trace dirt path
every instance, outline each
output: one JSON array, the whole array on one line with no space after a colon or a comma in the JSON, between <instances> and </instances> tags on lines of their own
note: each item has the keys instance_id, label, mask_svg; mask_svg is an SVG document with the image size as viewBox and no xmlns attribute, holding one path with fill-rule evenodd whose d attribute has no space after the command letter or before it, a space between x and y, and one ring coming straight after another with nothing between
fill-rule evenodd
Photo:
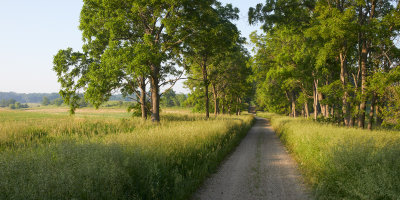
<instances>
[{"instance_id":1,"label":"dirt path","mask_svg":"<svg viewBox=\"0 0 400 200\"><path fill-rule=\"evenodd\" d=\"M294 199L311 199L307 193L301 177L297 170L295 161L289 156L284 147L266 120L258 117L257 121L248 134L236 149L222 164L216 173L206 180L203 186L194 194L193 199L232 200L236 199L241 200L270 199L272 200L285 199L289 200Z\"/></svg>"}]
</instances>

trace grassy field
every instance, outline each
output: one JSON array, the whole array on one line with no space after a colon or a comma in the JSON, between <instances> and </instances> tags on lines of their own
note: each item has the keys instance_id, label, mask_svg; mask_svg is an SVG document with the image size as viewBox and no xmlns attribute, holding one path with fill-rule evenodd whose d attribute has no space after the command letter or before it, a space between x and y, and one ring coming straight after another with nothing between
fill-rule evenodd
<instances>
[{"instance_id":1,"label":"grassy field","mask_svg":"<svg viewBox=\"0 0 400 200\"><path fill-rule=\"evenodd\" d=\"M399 199L400 195L400 132L380 131L371 131L352 128L341 127L333 125L317 123L306 119L295 119L278 115L265 113L260 113L257 115L271 119L271 124L287 147L298 162L301 169L307 181L313 188L317 199Z\"/></svg>"},{"instance_id":2,"label":"grassy field","mask_svg":"<svg viewBox=\"0 0 400 200\"><path fill-rule=\"evenodd\" d=\"M42 108L20 111L0 110L0 199L186 199L194 192L206 177L215 170L222 159L235 147L251 126L253 120L253 116L226 116L205 120L202 115L193 114L185 110L171 110L165 109L162 115L162 121L159 125L155 125L150 122L145 122L138 118L131 118L124 109L103 109L97 111L89 108L79 110L75 116L69 116L64 108Z\"/></svg>"}]
</instances>

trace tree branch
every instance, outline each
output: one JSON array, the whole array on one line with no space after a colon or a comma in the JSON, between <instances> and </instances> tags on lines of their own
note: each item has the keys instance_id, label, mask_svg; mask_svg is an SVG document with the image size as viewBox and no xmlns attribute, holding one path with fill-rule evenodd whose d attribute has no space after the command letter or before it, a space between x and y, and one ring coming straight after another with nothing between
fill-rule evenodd
<instances>
[{"instance_id":1,"label":"tree branch","mask_svg":"<svg viewBox=\"0 0 400 200\"><path fill-rule=\"evenodd\" d=\"M161 84L160 86L167 85L165 84L172 83L170 87L162 93L160 94L160 98L165 92L166 91L167 91L173 87L177 82L177 81L181 80L181 78L183 74L183 71L179 76L179 77L173 80L170 80Z\"/></svg>"}]
</instances>

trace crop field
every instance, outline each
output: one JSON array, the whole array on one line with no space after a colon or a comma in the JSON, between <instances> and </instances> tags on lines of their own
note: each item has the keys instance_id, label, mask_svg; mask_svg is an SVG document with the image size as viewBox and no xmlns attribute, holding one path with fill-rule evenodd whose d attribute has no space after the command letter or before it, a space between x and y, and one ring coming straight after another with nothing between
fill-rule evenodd
<instances>
[{"instance_id":1,"label":"crop field","mask_svg":"<svg viewBox=\"0 0 400 200\"><path fill-rule=\"evenodd\" d=\"M260 113L257 115L271 119L271 123L281 139L298 162L299 166L307 181L313 188L317 199L398 199L400 195L400 132L380 130L372 131L352 128L348 128L327 124L318 123L311 120L297 118L295 119L279 115L266 113Z\"/></svg>"},{"instance_id":2,"label":"crop field","mask_svg":"<svg viewBox=\"0 0 400 200\"><path fill-rule=\"evenodd\" d=\"M203 115L193 114L185 110L163 110L160 123L156 124L136 118L132 118L124 109L106 109L96 110L88 108L79 110L75 116L69 116L64 108L37 108L29 110L12 111L4 109L0 111L0 199L186 199L194 192L208 175L213 172L224 157L235 147L251 126L253 119L251 115L237 116L221 116L206 120Z\"/></svg>"}]
</instances>

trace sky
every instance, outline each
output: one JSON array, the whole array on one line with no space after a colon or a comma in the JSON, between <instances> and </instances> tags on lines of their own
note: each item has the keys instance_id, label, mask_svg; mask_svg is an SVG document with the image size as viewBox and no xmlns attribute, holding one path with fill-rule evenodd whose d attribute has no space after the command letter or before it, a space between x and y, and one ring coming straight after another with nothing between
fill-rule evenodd
<instances>
[{"instance_id":1,"label":"sky","mask_svg":"<svg viewBox=\"0 0 400 200\"><path fill-rule=\"evenodd\" d=\"M80 30L78 28L80 11L83 4L81 0L20 0L16 1L12 0L0 0L0 92L37 93L43 93L58 92L60 88L57 79L56 74L52 69L52 61L54 56L58 50L70 47L76 50L80 50L82 45L82 39ZM234 22L238 27L244 37L248 37L251 32L259 30L259 26L252 26L248 25L248 21L247 14L249 7L253 7L258 3L264 2L266 0L219 0L223 3L230 3L234 6L240 8L240 20ZM188 93L188 90L183 87L183 81L179 81L173 89L179 93Z\"/></svg>"}]
</instances>

